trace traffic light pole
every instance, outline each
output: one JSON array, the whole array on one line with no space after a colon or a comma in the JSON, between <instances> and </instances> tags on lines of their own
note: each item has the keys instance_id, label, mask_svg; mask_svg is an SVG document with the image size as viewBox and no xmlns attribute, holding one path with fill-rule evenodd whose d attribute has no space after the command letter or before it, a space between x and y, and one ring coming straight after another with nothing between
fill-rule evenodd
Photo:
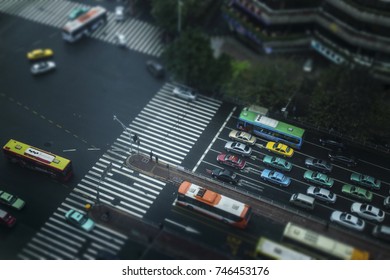
<instances>
[{"instance_id":1,"label":"traffic light pole","mask_svg":"<svg viewBox=\"0 0 390 280\"><path fill-rule=\"evenodd\" d=\"M113 120L118 122L122 127L124 130L125 131L129 130L129 134L130 146L130 153L132 153L132 142L133 142L131 130L124 125L116 116L117 115L113 115Z\"/></svg>"}]
</instances>

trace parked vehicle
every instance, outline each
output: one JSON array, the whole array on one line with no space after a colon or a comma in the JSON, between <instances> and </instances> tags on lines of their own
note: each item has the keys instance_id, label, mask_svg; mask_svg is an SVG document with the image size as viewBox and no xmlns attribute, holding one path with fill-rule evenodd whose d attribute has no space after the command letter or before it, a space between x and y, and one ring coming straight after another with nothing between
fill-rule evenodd
<instances>
[{"instance_id":1,"label":"parked vehicle","mask_svg":"<svg viewBox=\"0 0 390 280\"><path fill-rule=\"evenodd\" d=\"M371 201L373 196L372 192L369 191L363 188L348 184L346 184L342 186L342 193L352 197L360 199L364 201L370 202Z\"/></svg>"},{"instance_id":2,"label":"parked vehicle","mask_svg":"<svg viewBox=\"0 0 390 280\"><path fill-rule=\"evenodd\" d=\"M336 162L341 163L348 166L349 167L355 166L357 165L357 161L354 156L345 151L339 151L331 150L328 155L330 160Z\"/></svg>"},{"instance_id":3,"label":"parked vehicle","mask_svg":"<svg viewBox=\"0 0 390 280\"><path fill-rule=\"evenodd\" d=\"M252 135L249 133L242 131L232 130L229 134L229 138L235 141L241 142L248 145L254 145L256 142L256 137Z\"/></svg>"},{"instance_id":4,"label":"parked vehicle","mask_svg":"<svg viewBox=\"0 0 390 280\"><path fill-rule=\"evenodd\" d=\"M273 156L267 155L265 155L263 159L263 163L268 166L285 171L291 171L292 167L292 164L289 162L281 158Z\"/></svg>"},{"instance_id":5,"label":"parked vehicle","mask_svg":"<svg viewBox=\"0 0 390 280\"><path fill-rule=\"evenodd\" d=\"M286 157L292 157L294 150L286 145L281 143L271 141L267 143L265 148L269 151Z\"/></svg>"},{"instance_id":6,"label":"parked vehicle","mask_svg":"<svg viewBox=\"0 0 390 280\"><path fill-rule=\"evenodd\" d=\"M309 195L314 197L318 200L323 201L327 203L335 203L337 198L337 195L327 189L318 187L316 186L309 186L306 192L308 196Z\"/></svg>"},{"instance_id":7,"label":"parked vehicle","mask_svg":"<svg viewBox=\"0 0 390 280\"><path fill-rule=\"evenodd\" d=\"M217 168L211 171L213 172L211 173L212 177L213 177L224 182L226 182L232 184L237 184L239 180L239 176L235 173L231 171L226 169Z\"/></svg>"},{"instance_id":8,"label":"parked vehicle","mask_svg":"<svg viewBox=\"0 0 390 280\"><path fill-rule=\"evenodd\" d=\"M44 58L49 58L53 56L54 54L52 50L50 49L36 49L27 53L27 58L30 60L36 60Z\"/></svg>"},{"instance_id":9,"label":"parked vehicle","mask_svg":"<svg viewBox=\"0 0 390 280\"><path fill-rule=\"evenodd\" d=\"M328 162L324 160L315 158L307 158L306 157L305 162L306 167L310 169L319 171L323 173L328 173L332 171L333 165Z\"/></svg>"},{"instance_id":10,"label":"parked vehicle","mask_svg":"<svg viewBox=\"0 0 390 280\"><path fill-rule=\"evenodd\" d=\"M363 231L363 230L365 226L365 221L355 216L345 212L337 211L333 211L330 218L331 221L339 224L346 227L359 231Z\"/></svg>"},{"instance_id":11,"label":"parked vehicle","mask_svg":"<svg viewBox=\"0 0 390 280\"><path fill-rule=\"evenodd\" d=\"M87 215L73 209L70 209L65 215L65 219L70 223L88 232L92 230L94 228L95 224L95 222L91 219L87 217Z\"/></svg>"},{"instance_id":12,"label":"parked vehicle","mask_svg":"<svg viewBox=\"0 0 390 280\"><path fill-rule=\"evenodd\" d=\"M0 190L0 203L6 205L15 209L20 210L24 207L25 203L26 202L15 195L9 193L4 191Z\"/></svg>"},{"instance_id":13,"label":"parked vehicle","mask_svg":"<svg viewBox=\"0 0 390 280\"><path fill-rule=\"evenodd\" d=\"M218 163L224 164L235 168L238 169L242 169L245 167L246 163L246 161L240 158L236 155L228 154L224 153L220 153L217 157L217 158Z\"/></svg>"},{"instance_id":14,"label":"parked vehicle","mask_svg":"<svg viewBox=\"0 0 390 280\"><path fill-rule=\"evenodd\" d=\"M277 185L286 187L290 185L291 181L291 179L283 174L274 170L264 169L261 173L261 177L263 180L268 181Z\"/></svg>"},{"instance_id":15,"label":"parked vehicle","mask_svg":"<svg viewBox=\"0 0 390 280\"><path fill-rule=\"evenodd\" d=\"M55 62L51 61L44 61L33 64L31 67L31 73L34 75L42 74L50 71L55 70L56 66Z\"/></svg>"},{"instance_id":16,"label":"parked vehicle","mask_svg":"<svg viewBox=\"0 0 390 280\"><path fill-rule=\"evenodd\" d=\"M250 156L252 152L252 148L242 143L238 142L229 141L225 144L224 148L226 151L238 154L242 156Z\"/></svg>"},{"instance_id":17,"label":"parked vehicle","mask_svg":"<svg viewBox=\"0 0 390 280\"><path fill-rule=\"evenodd\" d=\"M351 212L354 213L363 218L372 221L381 222L383 221L385 217L385 212L380 209L369 204L365 204L357 202L354 202L351 206Z\"/></svg>"},{"instance_id":18,"label":"parked vehicle","mask_svg":"<svg viewBox=\"0 0 390 280\"><path fill-rule=\"evenodd\" d=\"M390 241L390 226L382 225L376 225L374 228L372 233L374 236L387 241Z\"/></svg>"},{"instance_id":19,"label":"parked vehicle","mask_svg":"<svg viewBox=\"0 0 390 280\"><path fill-rule=\"evenodd\" d=\"M156 78L163 78L165 74L164 68L161 64L156 61L152 60L148 60L146 63L146 67L150 74Z\"/></svg>"},{"instance_id":20,"label":"parked vehicle","mask_svg":"<svg viewBox=\"0 0 390 280\"><path fill-rule=\"evenodd\" d=\"M327 187L330 188L333 186L334 180L326 175L322 173L314 171L308 170L304 173L304 179L310 182L319 184Z\"/></svg>"},{"instance_id":21,"label":"parked vehicle","mask_svg":"<svg viewBox=\"0 0 390 280\"><path fill-rule=\"evenodd\" d=\"M7 212L1 209L0 210L0 225L2 225L6 227L10 228L14 226L16 222L16 218Z\"/></svg>"},{"instance_id":22,"label":"parked vehicle","mask_svg":"<svg viewBox=\"0 0 390 280\"><path fill-rule=\"evenodd\" d=\"M359 185L371 188L377 190L379 190L381 186L381 181L378 180L371 176L365 175L358 173L355 172L351 174L350 179L353 182L358 184Z\"/></svg>"}]
</instances>

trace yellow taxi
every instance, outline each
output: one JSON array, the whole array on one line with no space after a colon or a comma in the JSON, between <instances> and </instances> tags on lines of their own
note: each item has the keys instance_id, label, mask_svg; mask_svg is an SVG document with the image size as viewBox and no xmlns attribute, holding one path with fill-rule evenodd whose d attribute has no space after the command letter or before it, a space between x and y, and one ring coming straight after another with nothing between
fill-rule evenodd
<instances>
[{"instance_id":1,"label":"yellow taxi","mask_svg":"<svg viewBox=\"0 0 390 280\"><path fill-rule=\"evenodd\" d=\"M52 57L54 53L53 52L51 49L36 49L29 52L27 54L27 58L30 60L35 60L45 58Z\"/></svg>"},{"instance_id":2,"label":"yellow taxi","mask_svg":"<svg viewBox=\"0 0 390 280\"><path fill-rule=\"evenodd\" d=\"M268 142L265 148L269 151L277 154L282 155L286 157L292 157L294 152L294 150L286 145L280 143L274 142Z\"/></svg>"}]
</instances>

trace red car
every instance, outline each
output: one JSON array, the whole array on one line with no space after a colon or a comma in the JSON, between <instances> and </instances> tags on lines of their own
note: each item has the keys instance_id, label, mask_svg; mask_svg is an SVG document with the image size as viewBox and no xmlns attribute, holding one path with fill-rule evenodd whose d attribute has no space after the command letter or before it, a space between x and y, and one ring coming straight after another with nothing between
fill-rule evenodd
<instances>
[{"instance_id":1,"label":"red car","mask_svg":"<svg viewBox=\"0 0 390 280\"><path fill-rule=\"evenodd\" d=\"M246 161L240 158L236 155L223 153L220 153L217 157L218 164L219 163L224 164L235 168L238 169L242 169L245 167L246 163Z\"/></svg>"},{"instance_id":2,"label":"red car","mask_svg":"<svg viewBox=\"0 0 390 280\"><path fill-rule=\"evenodd\" d=\"M14 226L16 222L16 218L11 215L7 212L3 210L0 209L0 225L3 225L10 228Z\"/></svg>"}]
</instances>

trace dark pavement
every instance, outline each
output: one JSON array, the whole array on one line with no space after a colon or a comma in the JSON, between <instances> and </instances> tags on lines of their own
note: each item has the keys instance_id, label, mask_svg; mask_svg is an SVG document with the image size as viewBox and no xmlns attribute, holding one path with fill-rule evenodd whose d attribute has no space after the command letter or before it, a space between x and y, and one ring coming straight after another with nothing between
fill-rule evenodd
<instances>
[{"instance_id":1,"label":"dark pavement","mask_svg":"<svg viewBox=\"0 0 390 280\"><path fill-rule=\"evenodd\" d=\"M207 188L228 196L233 197L252 206L254 214L265 218L270 218L283 225L290 221L335 239L368 251L372 259L390 259L390 250L388 246L382 246L356 235L340 229L324 221L319 221L313 217L313 219L301 216L280 205L268 201L264 198L254 198L247 194L241 193L237 190L219 185L209 178L191 172L180 166L169 165L159 160L156 164L155 157L151 160L150 155L140 154L134 154L126 160L126 165L136 171L177 186L184 180L187 180L200 185L205 185L207 180ZM91 217L97 222L114 229L126 235L131 239L146 245L146 252L151 249L166 253L169 256L179 259L227 259L229 257L223 253L215 251L186 237L180 236L161 225L149 224L128 214L114 208L108 205L95 205L90 210Z\"/></svg>"}]
</instances>

